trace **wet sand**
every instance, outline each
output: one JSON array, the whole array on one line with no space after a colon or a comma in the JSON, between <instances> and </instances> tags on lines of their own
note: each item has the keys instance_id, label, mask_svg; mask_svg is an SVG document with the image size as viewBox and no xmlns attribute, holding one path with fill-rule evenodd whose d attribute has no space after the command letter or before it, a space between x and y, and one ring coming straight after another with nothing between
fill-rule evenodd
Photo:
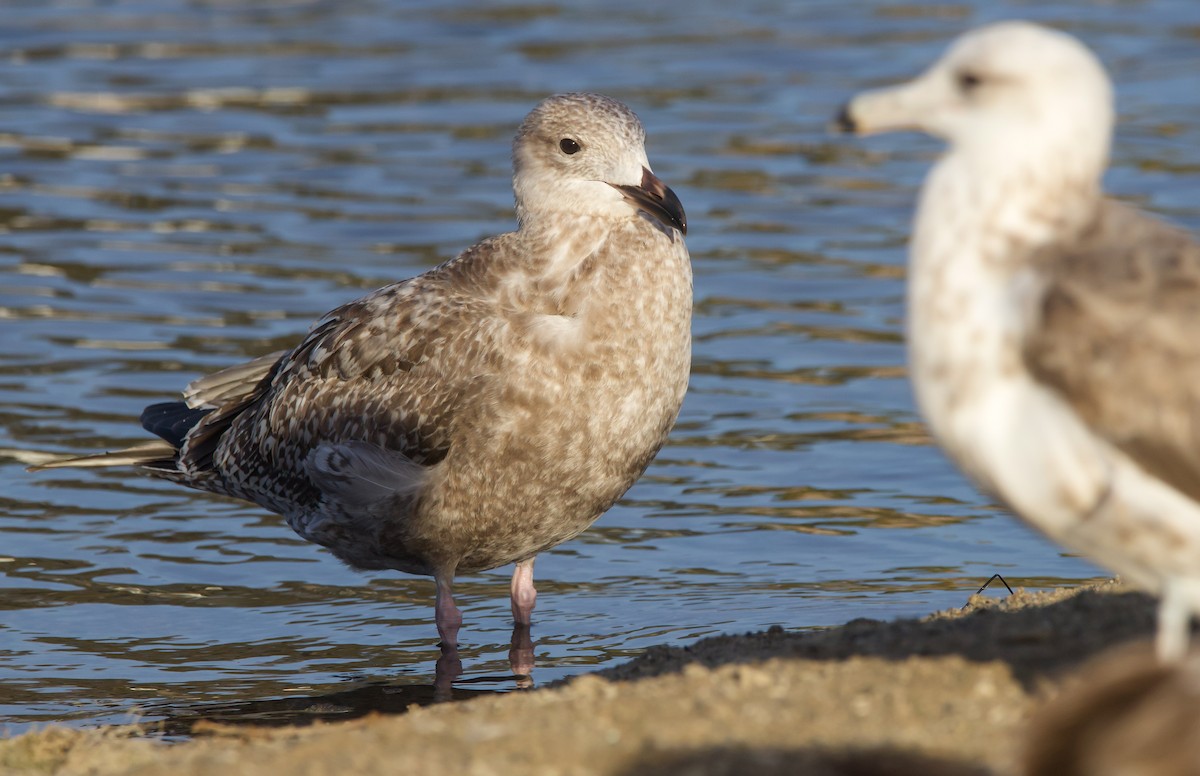
<instances>
[{"instance_id":1,"label":"wet sand","mask_svg":"<svg viewBox=\"0 0 1200 776\"><path fill-rule=\"evenodd\" d=\"M920 620L857 621L819 632L792 633L782 629L707 639L684 648L652 648L632 662L551 687L412 709L404 714L283 729L199 723L191 740L174 745L152 740L127 727L80 731L53 728L0 742L0 772L7 774L313 774L635 775L710 776L729 774L1020 774L1032 730L1056 730L1047 750L1043 736L1039 757L1048 762L1069 745L1063 730L1085 729L1062 716L1099 707L1097 676L1154 669L1144 643L1079 672L1079 666L1102 651L1153 634L1154 602L1115 583L1046 593L1017 593L1002 600L974 597L964 611L938 612Z\"/></svg>"}]
</instances>

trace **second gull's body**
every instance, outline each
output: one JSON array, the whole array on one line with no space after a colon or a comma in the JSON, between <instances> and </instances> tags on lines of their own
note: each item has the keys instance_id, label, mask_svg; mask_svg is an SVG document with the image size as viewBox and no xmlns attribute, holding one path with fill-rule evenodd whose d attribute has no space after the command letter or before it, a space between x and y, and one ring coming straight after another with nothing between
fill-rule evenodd
<instances>
[{"instance_id":1,"label":"second gull's body","mask_svg":"<svg viewBox=\"0 0 1200 776\"><path fill-rule=\"evenodd\" d=\"M911 246L908 304L909 367L920 408L942 448L979 484L1052 538L1116 571L1138 586L1162 596L1157 647L1162 657L1176 657L1186 648L1188 617L1200 609L1200 247L1188 235L1105 197L1100 183L1108 158L1113 113L1110 83L1097 59L1073 38L1032 24L1009 21L965 34L929 71L907 85L858 95L839 117L845 129L865 134L912 127L948 140L951 149L935 165L922 190Z\"/></svg>"}]
</instances>

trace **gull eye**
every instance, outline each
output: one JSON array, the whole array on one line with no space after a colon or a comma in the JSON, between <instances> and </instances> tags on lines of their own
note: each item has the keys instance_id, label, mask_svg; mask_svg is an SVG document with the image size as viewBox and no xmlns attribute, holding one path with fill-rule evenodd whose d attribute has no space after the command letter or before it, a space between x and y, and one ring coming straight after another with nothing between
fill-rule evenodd
<instances>
[{"instance_id":1,"label":"gull eye","mask_svg":"<svg viewBox=\"0 0 1200 776\"><path fill-rule=\"evenodd\" d=\"M957 83L960 90L965 93L969 93L982 84L982 78L978 75L969 71L962 71L957 74Z\"/></svg>"},{"instance_id":2,"label":"gull eye","mask_svg":"<svg viewBox=\"0 0 1200 776\"><path fill-rule=\"evenodd\" d=\"M570 138L564 138L560 140L559 145L560 149L566 154L571 155L578 153L581 149L580 143Z\"/></svg>"}]
</instances>

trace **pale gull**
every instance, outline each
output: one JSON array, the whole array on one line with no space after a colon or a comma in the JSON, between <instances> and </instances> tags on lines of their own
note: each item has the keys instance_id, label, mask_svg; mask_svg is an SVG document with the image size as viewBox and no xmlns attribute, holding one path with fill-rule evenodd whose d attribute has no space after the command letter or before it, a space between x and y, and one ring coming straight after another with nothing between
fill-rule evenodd
<instances>
[{"instance_id":1,"label":"pale gull","mask_svg":"<svg viewBox=\"0 0 1200 776\"><path fill-rule=\"evenodd\" d=\"M200 378L187 387L183 401L152 405L142 413L142 425L163 439L122 452L49 464L53 466L126 465L195 488L244 499L285 516L292 529L357 569L391 569L435 577L436 623L444 648L456 646L462 617L451 596L454 576L516 562L510 597L515 624L528 627L534 605L534 556L583 532L637 480L668 436L677 416L689 378L692 283L682 203L649 169L642 124L624 104L596 94L567 94L546 99L526 117L512 145L518 230L482 242L421 276L385 287L327 313L295 348Z\"/></svg>"},{"instance_id":2,"label":"pale gull","mask_svg":"<svg viewBox=\"0 0 1200 776\"><path fill-rule=\"evenodd\" d=\"M1104 196L1101 186L1114 120L1110 81L1096 57L1072 37L1029 23L1007 21L969 32L926 72L907 84L857 95L838 117L843 130L864 134L913 128L946 140L950 146L923 183L912 239L908 291L909 366L920 409L941 446L975 482L1056 541L1108 567L1136 585L1162 596L1156 649L1164 660L1186 652L1190 616L1200 610L1200 246L1186 234Z\"/></svg>"}]
</instances>

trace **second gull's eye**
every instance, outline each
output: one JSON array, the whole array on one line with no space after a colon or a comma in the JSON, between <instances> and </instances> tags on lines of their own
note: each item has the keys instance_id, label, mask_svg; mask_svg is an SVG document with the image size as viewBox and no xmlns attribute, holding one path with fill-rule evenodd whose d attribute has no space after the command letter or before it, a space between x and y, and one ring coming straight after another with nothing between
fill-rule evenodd
<instances>
[{"instance_id":1,"label":"second gull's eye","mask_svg":"<svg viewBox=\"0 0 1200 776\"><path fill-rule=\"evenodd\" d=\"M979 86L982 82L981 77L976 74L969 71L963 71L957 74L957 82L961 91L966 92L970 92Z\"/></svg>"}]
</instances>

